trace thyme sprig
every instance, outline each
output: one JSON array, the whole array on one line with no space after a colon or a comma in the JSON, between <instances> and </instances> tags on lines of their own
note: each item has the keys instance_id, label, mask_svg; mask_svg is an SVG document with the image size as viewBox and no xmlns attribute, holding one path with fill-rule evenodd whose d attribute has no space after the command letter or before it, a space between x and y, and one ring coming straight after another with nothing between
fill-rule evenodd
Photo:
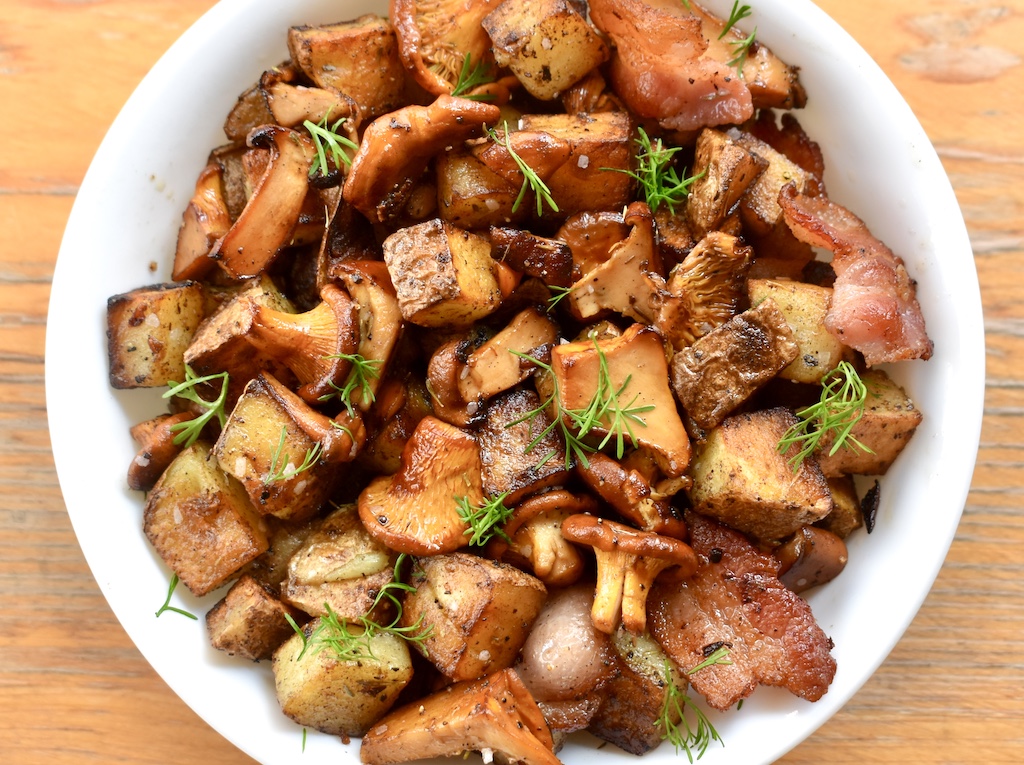
<instances>
[{"instance_id":1,"label":"thyme sprig","mask_svg":"<svg viewBox=\"0 0 1024 765\"><path fill-rule=\"evenodd\" d=\"M605 168L629 175L639 183L645 200L653 213L664 203L672 215L676 214L675 206L683 204L687 199L691 185L702 176L703 172L693 176L687 176L685 168L681 176L674 166L674 155L682 149L678 147L666 147L660 137L652 140L643 127L638 127L639 138L634 141L641 147L636 156L637 167L636 171L617 168Z\"/></svg>"},{"instance_id":2,"label":"thyme sprig","mask_svg":"<svg viewBox=\"0 0 1024 765\"><path fill-rule=\"evenodd\" d=\"M198 617L190 612L170 605L171 598L180 580L176 573L172 575L166 597L164 602L159 609L154 614L158 618L164 613L170 611L187 617L193 620L198 620Z\"/></svg>"},{"instance_id":3,"label":"thyme sprig","mask_svg":"<svg viewBox=\"0 0 1024 765\"><path fill-rule=\"evenodd\" d=\"M204 410L200 415L190 420L176 424L171 427L171 431L180 431L173 437L173 443L187 448L195 442L208 422L216 417L222 429L226 423L225 406L228 394L229 376L227 372L197 377L190 366L186 365L184 382L169 381L169 390L163 394L162 398L180 397L198 405ZM195 387L218 379L221 380L221 390L215 401L208 401L199 396Z\"/></svg>"},{"instance_id":4,"label":"thyme sprig","mask_svg":"<svg viewBox=\"0 0 1024 765\"><path fill-rule=\"evenodd\" d=\"M474 94L470 92L477 87L495 82L495 78L491 68L481 59L476 64L471 66L471 54L467 51L456 84L451 92L452 96L465 98L470 100L485 101L495 100L494 94L488 93Z\"/></svg>"},{"instance_id":5,"label":"thyme sprig","mask_svg":"<svg viewBox=\"0 0 1024 765\"><path fill-rule=\"evenodd\" d=\"M313 467L322 455L323 447L320 442L316 442L312 448L306 450L302 463L296 467L291 461L290 455L286 454L282 456L288 429L282 425L279 442L272 456L270 468L264 481L266 485L281 480L288 480Z\"/></svg>"},{"instance_id":6,"label":"thyme sprig","mask_svg":"<svg viewBox=\"0 0 1024 765\"><path fill-rule=\"evenodd\" d=\"M724 742L704 712L684 690L675 682L673 664L666 658L664 665L665 694L661 714L656 722L656 726L662 728L662 738L671 742L677 752L683 749L691 765L697 759L703 757L712 741ZM685 674L690 675L713 664L730 663L722 654L715 656L724 646Z\"/></svg>"},{"instance_id":7,"label":"thyme sprig","mask_svg":"<svg viewBox=\"0 0 1024 765\"><path fill-rule=\"evenodd\" d=\"M790 427L778 442L777 448L780 454L784 454L794 445L800 446L800 450L789 459L790 469L797 471L806 458L816 451L824 438L831 434L834 438L828 455L833 455L843 446L873 454L872 449L852 436L852 429L860 420L863 415L868 393L867 387L851 363L843 361L824 378L819 402L796 412L799 422Z\"/></svg>"},{"instance_id":8,"label":"thyme sprig","mask_svg":"<svg viewBox=\"0 0 1024 765\"><path fill-rule=\"evenodd\" d=\"M502 137L492 128L487 128L488 135L494 142L503 144L525 179L524 180L519 193L512 207L513 212L517 212L528 190L532 190L536 199L538 217L542 217L545 203L554 212L558 212L559 208L551 195L550 189L533 168L532 169L511 146L508 123L505 121Z\"/></svg>"},{"instance_id":9,"label":"thyme sprig","mask_svg":"<svg viewBox=\"0 0 1024 765\"><path fill-rule=\"evenodd\" d=\"M362 401L372 403L376 400L371 381L379 378L381 362L379 359L368 359L360 354L350 354L340 353L325 357L332 359L343 359L348 361L352 364L352 368L343 386L339 386L330 381L329 385L335 390L320 397L319 401L327 401L337 396L345 407L349 414L354 416L355 411L352 399L354 393L358 391Z\"/></svg>"},{"instance_id":10,"label":"thyme sprig","mask_svg":"<svg viewBox=\"0 0 1024 765\"><path fill-rule=\"evenodd\" d=\"M552 383L552 392L540 406L511 422L506 428L525 422L531 422L550 407L554 407L555 417L528 445L525 451L529 453L558 427L566 443L565 468L570 469L573 457L586 467L590 466L587 455L605 448L614 439L616 458L623 458L627 438L634 446L638 443L633 429L634 425L647 426L641 415L655 409L654 404L638 405L639 392L624 406L621 399L633 376L629 374L617 389L611 379L606 355L595 338L591 338L598 355L598 379L594 394L588 404L581 408L566 408L561 403L560 388L551 366L532 357L515 351L511 352L534 364L547 374ZM599 429L605 429L605 435L595 447L585 441L588 435ZM544 456L538 466L543 465L555 455L551 452Z\"/></svg>"},{"instance_id":11,"label":"thyme sprig","mask_svg":"<svg viewBox=\"0 0 1024 765\"><path fill-rule=\"evenodd\" d=\"M505 492L487 499L478 505L471 505L468 498L464 496L455 498L460 516L469 527L464 534L470 536L468 544L472 546L484 546L496 535L508 541L508 537L500 527L513 515L514 508L507 507L504 502L510 492Z\"/></svg>"},{"instance_id":12,"label":"thyme sprig","mask_svg":"<svg viewBox=\"0 0 1024 765\"><path fill-rule=\"evenodd\" d=\"M414 624L404 627L399 626L403 611L399 593L415 591L415 587L401 581L401 570L407 555L402 552L396 560L393 580L384 585L379 591L365 614L350 622L342 618L325 602L325 614L320 617L320 623L308 637L300 626L287 614L286 619L297 634L301 636L303 647L296 659L301 659L308 651L312 651L314 655L325 649L330 649L340 661L355 661L363 659L377 660L372 650L372 638L382 634L391 634L413 643L421 643L433 633L432 626L422 627L423 615ZM375 622L370 618L376 608L386 600L393 605L395 615L389 623L383 625Z\"/></svg>"},{"instance_id":13,"label":"thyme sprig","mask_svg":"<svg viewBox=\"0 0 1024 765\"><path fill-rule=\"evenodd\" d=\"M308 174L311 179L319 175L325 177L329 175L327 152L329 151L335 168L339 168L343 165L351 167L352 159L344 149L348 149L354 151L358 150L358 145L346 136L339 133L339 129L345 122L347 118L343 117L332 124L328 125L329 111L318 124L307 119L302 124L310 134L315 144L316 154L310 167Z\"/></svg>"}]
</instances>

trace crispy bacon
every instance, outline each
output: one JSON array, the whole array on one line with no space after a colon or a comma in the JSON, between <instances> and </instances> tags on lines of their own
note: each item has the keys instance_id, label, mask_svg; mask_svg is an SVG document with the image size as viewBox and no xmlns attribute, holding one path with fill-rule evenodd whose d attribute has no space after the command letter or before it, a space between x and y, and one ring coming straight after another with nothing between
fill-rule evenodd
<instances>
[{"instance_id":1,"label":"crispy bacon","mask_svg":"<svg viewBox=\"0 0 1024 765\"><path fill-rule=\"evenodd\" d=\"M695 576L684 584L658 583L649 597L648 622L651 634L680 667L694 668L719 646L728 646L730 664L714 664L691 674L689 679L694 688L705 696L711 707L724 710L752 693L758 684L780 686L805 699L815 702L825 694L834 676L837 664L831 655L832 642L816 623L807 603L778 580L778 561L755 548L742 534L693 512L687 514L692 546L701 563Z\"/></svg>"},{"instance_id":2,"label":"crispy bacon","mask_svg":"<svg viewBox=\"0 0 1024 765\"><path fill-rule=\"evenodd\" d=\"M786 222L796 237L807 244L828 249L833 252L832 266L836 276L831 306L825 321L827 329L845 344L862 352L868 365L911 359L929 359L934 346L927 334L915 287L901 258L871 234L864 222L848 210L822 196L814 197L799 193L791 183L780 190L779 200Z\"/></svg>"},{"instance_id":3,"label":"crispy bacon","mask_svg":"<svg viewBox=\"0 0 1024 765\"><path fill-rule=\"evenodd\" d=\"M614 41L617 51L611 62L610 74L614 89L631 110L640 116L657 118L663 127L682 130L692 130L707 126L742 123L754 115L751 92L731 66L707 57L708 41L702 33L702 21L673 0L591 0L589 8L593 22Z\"/></svg>"}]
</instances>

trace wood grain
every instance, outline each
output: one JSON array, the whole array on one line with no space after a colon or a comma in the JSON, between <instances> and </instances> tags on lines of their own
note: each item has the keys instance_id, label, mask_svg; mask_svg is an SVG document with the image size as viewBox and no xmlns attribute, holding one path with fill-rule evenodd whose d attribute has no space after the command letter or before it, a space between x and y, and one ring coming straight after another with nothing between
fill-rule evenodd
<instances>
[{"instance_id":1,"label":"wood grain","mask_svg":"<svg viewBox=\"0 0 1024 765\"><path fill-rule=\"evenodd\" d=\"M206 0L5 0L0 5L0 103L10 128L0 150L0 642L0 752L19 765L102 763L253 763L196 717L154 674L116 622L88 571L65 513L49 451L43 385L43 349L47 298L60 237L77 188L100 139L134 86L176 37L213 4ZM1024 459L1024 199L1024 45L1024 4L1019 0L906 0L902 2L822 0L818 3L860 42L893 80L919 117L953 181L973 242L986 313L988 376L981 450L961 526L933 590L906 634L880 670L836 717L780 761L784 763L1024 763Z\"/></svg>"}]
</instances>

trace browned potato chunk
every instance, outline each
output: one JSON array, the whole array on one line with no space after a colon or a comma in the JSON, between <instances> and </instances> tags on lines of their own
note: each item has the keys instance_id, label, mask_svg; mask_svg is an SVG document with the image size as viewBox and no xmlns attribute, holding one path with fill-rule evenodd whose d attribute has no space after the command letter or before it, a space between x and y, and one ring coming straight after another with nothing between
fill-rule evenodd
<instances>
[{"instance_id":1,"label":"browned potato chunk","mask_svg":"<svg viewBox=\"0 0 1024 765\"><path fill-rule=\"evenodd\" d=\"M732 416L707 434L707 440L696 447L691 473L694 481L689 496L695 510L764 541L780 539L826 516L832 510L832 497L824 476L814 460L805 460L796 472L791 468L786 455L780 454L776 446L790 426L798 421L788 409L780 408Z\"/></svg>"},{"instance_id":2,"label":"browned potato chunk","mask_svg":"<svg viewBox=\"0 0 1024 765\"><path fill-rule=\"evenodd\" d=\"M724 221L733 212L746 191L767 166L767 161L736 143L726 134L718 130L704 129L698 138L695 151L695 160L692 174L701 176L692 184L686 210L687 221L695 237L700 238L710 231L721 229Z\"/></svg>"},{"instance_id":3,"label":"browned potato chunk","mask_svg":"<svg viewBox=\"0 0 1024 765\"><path fill-rule=\"evenodd\" d=\"M502 300L488 240L436 219L402 229L388 237L383 243L384 259L394 285L403 317L411 323L429 327L466 327L495 310Z\"/></svg>"},{"instance_id":4,"label":"browned potato chunk","mask_svg":"<svg viewBox=\"0 0 1024 765\"><path fill-rule=\"evenodd\" d=\"M295 632L286 618L290 611L269 589L250 576L244 574L206 615L206 625L213 647L226 653L255 661L271 658L274 650Z\"/></svg>"},{"instance_id":5,"label":"browned potato chunk","mask_svg":"<svg viewBox=\"0 0 1024 765\"><path fill-rule=\"evenodd\" d=\"M208 446L200 441L183 451L171 464L148 496L143 517L145 534L159 555L193 594L201 596L219 587L239 569L269 548L264 525L239 483L222 471L212 457Z\"/></svg>"},{"instance_id":6,"label":"browned potato chunk","mask_svg":"<svg viewBox=\"0 0 1024 765\"><path fill-rule=\"evenodd\" d=\"M673 389L689 415L702 429L715 427L797 356L798 349L785 318L771 300L766 300L756 307L742 313L700 338L692 345L674 355L671 365L671 380Z\"/></svg>"},{"instance_id":7,"label":"browned potato chunk","mask_svg":"<svg viewBox=\"0 0 1024 765\"><path fill-rule=\"evenodd\" d=\"M483 20L483 25L491 39L497 63L512 70L528 92L539 100L551 100L607 59L609 55L608 47L597 31L578 10L578 6L566 0L505 0Z\"/></svg>"},{"instance_id":8,"label":"browned potato chunk","mask_svg":"<svg viewBox=\"0 0 1024 765\"><path fill-rule=\"evenodd\" d=\"M288 32L288 45L292 60L318 87L340 91L357 104L365 116L373 117L393 110L403 105L405 79L394 30L387 19L368 13L352 21L316 27L305 26L293 27Z\"/></svg>"},{"instance_id":9,"label":"browned potato chunk","mask_svg":"<svg viewBox=\"0 0 1024 765\"><path fill-rule=\"evenodd\" d=\"M346 736L361 736L393 706L401 691L412 679L413 669L406 641L393 634L377 633L358 646L359 657L344 659L339 657L332 647L318 637L318 630L332 630L319 616L304 627L304 638L296 633L276 650L273 657L273 670L278 701L284 714L299 724L333 735ZM349 624L346 629L359 639L363 633L362 627Z\"/></svg>"},{"instance_id":10,"label":"browned potato chunk","mask_svg":"<svg viewBox=\"0 0 1024 765\"><path fill-rule=\"evenodd\" d=\"M109 379L112 387L120 389L166 386L168 382L185 380L183 355L204 316L204 296L202 286L195 281L179 284L160 284L141 288L110 297L107 306L107 324Z\"/></svg>"},{"instance_id":11,"label":"browned potato chunk","mask_svg":"<svg viewBox=\"0 0 1024 765\"><path fill-rule=\"evenodd\" d=\"M922 420L922 414L903 390L883 370L869 370L860 375L868 391L863 415L851 432L851 436L868 447L871 451L843 446L830 456L831 441L824 438L817 458L822 470L828 477L846 474L884 475L909 441Z\"/></svg>"},{"instance_id":12,"label":"browned potato chunk","mask_svg":"<svg viewBox=\"0 0 1024 765\"><path fill-rule=\"evenodd\" d=\"M850 534L864 525L863 515L853 479L849 476L827 477L833 500L833 510L825 517L816 523L816 526L823 528L844 539Z\"/></svg>"},{"instance_id":13,"label":"browned potato chunk","mask_svg":"<svg viewBox=\"0 0 1024 765\"><path fill-rule=\"evenodd\" d=\"M769 297L774 301L792 330L799 351L794 360L778 374L781 378L804 383L817 384L843 360L852 361L854 352L826 330L824 320L831 304L832 289L807 283L770 279L750 279L747 286L751 304L755 306Z\"/></svg>"},{"instance_id":14,"label":"browned potato chunk","mask_svg":"<svg viewBox=\"0 0 1024 765\"><path fill-rule=\"evenodd\" d=\"M406 596L401 620L404 626L420 624L432 631L420 645L423 652L444 675L454 681L473 679L512 666L548 593L539 580L509 565L490 561L467 553L452 553L418 559L409 582L417 589Z\"/></svg>"},{"instance_id":15,"label":"browned potato chunk","mask_svg":"<svg viewBox=\"0 0 1024 765\"><path fill-rule=\"evenodd\" d=\"M529 206L521 205L516 211L512 210L519 193L519 188L492 170L469 150L464 148L454 148L438 157L436 165L439 216L443 221L468 229L484 229L492 225L504 225L511 222L525 220L529 213Z\"/></svg>"}]
</instances>

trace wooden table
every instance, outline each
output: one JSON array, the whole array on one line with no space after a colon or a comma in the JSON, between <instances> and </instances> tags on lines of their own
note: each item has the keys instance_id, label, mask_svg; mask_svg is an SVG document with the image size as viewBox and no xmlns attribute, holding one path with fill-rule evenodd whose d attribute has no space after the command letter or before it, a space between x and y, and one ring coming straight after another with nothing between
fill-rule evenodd
<instances>
[{"instance_id":1,"label":"wooden table","mask_svg":"<svg viewBox=\"0 0 1024 765\"><path fill-rule=\"evenodd\" d=\"M43 342L48 293L61 234L83 174L108 125L141 77L179 34L213 3L209 0L94 0L90 2L4 0L0 2L0 106L9 135L0 142L0 685L0 752L18 765L102 763L247 763L252 762L203 723L156 676L119 627L89 573L66 516L49 450L43 384ZM786 763L1024 763L1024 521L1022 517L1024 426L1024 207L1024 1L973 0L820 0L820 4L854 35L888 73L924 124L952 179L970 230L983 292L988 336L988 388L979 462L959 532L932 593L907 633L878 673L831 722L782 760Z\"/></svg>"}]
</instances>

